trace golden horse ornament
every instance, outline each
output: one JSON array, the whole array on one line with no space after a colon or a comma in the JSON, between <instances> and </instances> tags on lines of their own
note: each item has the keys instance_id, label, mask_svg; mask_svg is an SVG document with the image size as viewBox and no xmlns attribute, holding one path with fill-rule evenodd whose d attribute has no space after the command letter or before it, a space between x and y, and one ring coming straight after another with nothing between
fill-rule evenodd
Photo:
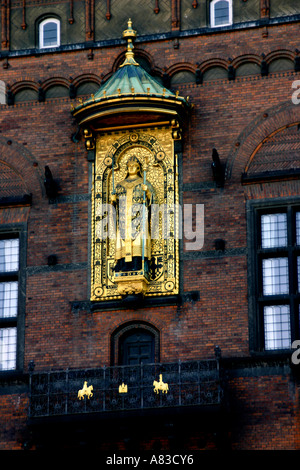
<instances>
[{"instance_id":1,"label":"golden horse ornament","mask_svg":"<svg viewBox=\"0 0 300 470\"><path fill-rule=\"evenodd\" d=\"M159 382L155 380L154 380L153 384L154 388L154 392L158 394L161 389L162 393L167 393L169 389L168 386L168 384L163 382L162 379L162 374L160 374L159 377Z\"/></svg>"},{"instance_id":2,"label":"golden horse ornament","mask_svg":"<svg viewBox=\"0 0 300 470\"><path fill-rule=\"evenodd\" d=\"M85 394L89 400L93 395L92 390L93 390L93 386L91 384L88 388L87 385L87 381L84 381L84 383L83 388L78 391L78 398L79 400L84 399Z\"/></svg>"}]
</instances>

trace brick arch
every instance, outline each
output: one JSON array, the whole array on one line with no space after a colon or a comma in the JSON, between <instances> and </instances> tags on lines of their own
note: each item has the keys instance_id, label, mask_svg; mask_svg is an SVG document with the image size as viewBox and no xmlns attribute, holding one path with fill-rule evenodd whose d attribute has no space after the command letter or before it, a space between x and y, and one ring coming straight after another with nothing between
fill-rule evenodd
<instances>
[{"instance_id":1,"label":"brick arch","mask_svg":"<svg viewBox=\"0 0 300 470\"><path fill-rule=\"evenodd\" d=\"M39 198L44 194L43 180L43 176L35 162L35 160L28 150L16 142L0 137L0 160L2 164L8 166L12 172L13 171L17 178L19 178L25 191L34 197Z\"/></svg>"},{"instance_id":2,"label":"brick arch","mask_svg":"<svg viewBox=\"0 0 300 470\"><path fill-rule=\"evenodd\" d=\"M271 63L273 60L280 59L288 59L292 61L294 60L296 55L295 52L288 50L283 49L279 49L269 53L265 56L265 60L267 63Z\"/></svg>"},{"instance_id":3,"label":"brick arch","mask_svg":"<svg viewBox=\"0 0 300 470\"><path fill-rule=\"evenodd\" d=\"M115 365L118 360L119 350L119 344L122 337L129 332L133 331L136 329L142 329L154 335L155 349L155 361L159 363L160 357L160 333L158 329L153 325L145 321L133 320L123 324L119 326L112 332L111 337L111 364Z\"/></svg>"},{"instance_id":4,"label":"brick arch","mask_svg":"<svg viewBox=\"0 0 300 470\"><path fill-rule=\"evenodd\" d=\"M194 75L197 69L197 67L196 66L192 64L187 62L182 62L184 63L178 63L174 65L167 69L167 72L170 77L174 76L176 73L183 72L192 72Z\"/></svg>"},{"instance_id":5,"label":"brick arch","mask_svg":"<svg viewBox=\"0 0 300 470\"><path fill-rule=\"evenodd\" d=\"M255 54L246 54L237 57L232 61L231 65L235 68L237 68L246 63L253 63L260 66L262 58L259 56Z\"/></svg>"},{"instance_id":6,"label":"brick arch","mask_svg":"<svg viewBox=\"0 0 300 470\"><path fill-rule=\"evenodd\" d=\"M264 172L279 170L292 170L300 167L299 153L300 149L299 134L299 129L300 121L286 125L270 134L255 150L250 157L245 168L245 172L249 175Z\"/></svg>"},{"instance_id":7,"label":"brick arch","mask_svg":"<svg viewBox=\"0 0 300 470\"><path fill-rule=\"evenodd\" d=\"M88 82L92 82L96 84L100 87L101 83L101 80L99 76L92 73L86 73L88 74L83 74L73 79L72 83L76 88L81 85Z\"/></svg>"},{"instance_id":8,"label":"brick arch","mask_svg":"<svg viewBox=\"0 0 300 470\"><path fill-rule=\"evenodd\" d=\"M24 194L28 194L28 190L25 182L21 174L14 168L9 165L5 162L0 159L0 198L7 198L23 196Z\"/></svg>"},{"instance_id":9,"label":"brick arch","mask_svg":"<svg viewBox=\"0 0 300 470\"><path fill-rule=\"evenodd\" d=\"M212 68L218 67L223 68L226 70L228 69L229 62L223 59L218 58L215 58L211 59L201 63L199 66L200 71L203 73Z\"/></svg>"},{"instance_id":10,"label":"brick arch","mask_svg":"<svg viewBox=\"0 0 300 470\"><path fill-rule=\"evenodd\" d=\"M26 80L18 82L17 82L10 86L10 90L11 90L13 94L15 94L25 89L30 89L35 91L38 92L39 86L36 82L30 80L24 81Z\"/></svg>"},{"instance_id":11,"label":"brick arch","mask_svg":"<svg viewBox=\"0 0 300 470\"><path fill-rule=\"evenodd\" d=\"M263 112L246 127L239 136L227 158L226 167L226 180L234 179L240 181L241 175L249 166L251 161L255 158L255 154L260 149L264 142L277 132L295 124L300 122L300 106L293 104L290 100L268 109Z\"/></svg>"},{"instance_id":12,"label":"brick arch","mask_svg":"<svg viewBox=\"0 0 300 470\"><path fill-rule=\"evenodd\" d=\"M70 84L70 80L63 77L51 77L43 82L42 85L41 85L44 90L45 91L46 91L52 87L57 86L62 86L68 89Z\"/></svg>"}]
</instances>

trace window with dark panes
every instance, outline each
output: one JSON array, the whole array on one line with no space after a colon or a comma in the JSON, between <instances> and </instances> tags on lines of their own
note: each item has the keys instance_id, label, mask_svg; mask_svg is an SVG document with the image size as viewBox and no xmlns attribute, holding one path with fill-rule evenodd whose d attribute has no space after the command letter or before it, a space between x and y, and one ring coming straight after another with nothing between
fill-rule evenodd
<instances>
[{"instance_id":1,"label":"window with dark panes","mask_svg":"<svg viewBox=\"0 0 300 470\"><path fill-rule=\"evenodd\" d=\"M220 26L224 26L232 24L232 0L213 0L211 3L210 7L211 11L210 13L211 19L211 26L214 27Z\"/></svg>"},{"instance_id":2,"label":"window with dark panes","mask_svg":"<svg viewBox=\"0 0 300 470\"><path fill-rule=\"evenodd\" d=\"M256 226L254 230L256 234L254 250L256 273L252 287L255 291L255 305L253 305L257 315L256 329L258 336L257 343L260 349L267 351L275 350L290 349L294 339L298 339L300 330L299 324L300 286L300 207L291 203L274 208L255 210L255 222Z\"/></svg>"},{"instance_id":3,"label":"window with dark panes","mask_svg":"<svg viewBox=\"0 0 300 470\"><path fill-rule=\"evenodd\" d=\"M52 19L47 19L41 22L39 28L39 47L42 48L56 47L60 45L60 24L59 20L50 18Z\"/></svg>"},{"instance_id":4,"label":"window with dark panes","mask_svg":"<svg viewBox=\"0 0 300 470\"><path fill-rule=\"evenodd\" d=\"M0 370L12 370L16 369L17 339L17 325L18 309L19 287L19 238L10 236L9 238L4 238L0 239Z\"/></svg>"}]
</instances>

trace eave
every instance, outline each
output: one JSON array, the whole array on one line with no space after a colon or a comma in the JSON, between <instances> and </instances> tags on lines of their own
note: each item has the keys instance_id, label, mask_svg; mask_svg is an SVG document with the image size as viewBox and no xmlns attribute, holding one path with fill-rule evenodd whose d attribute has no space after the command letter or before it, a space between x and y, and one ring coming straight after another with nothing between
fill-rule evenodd
<instances>
[{"instance_id":1,"label":"eave","mask_svg":"<svg viewBox=\"0 0 300 470\"><path fill-rule=\"evenodd\" d=\"M74 109L72 113L80 126L87 126L98 130L121 126L149 123L158 123L168 121L175 119L179 121L180 125L185 125L191 108L190 104L184 98L176 96L172 97L130 94L131 95L111 96L97 101L89 100Z\"/></svg>"}]
</instances>

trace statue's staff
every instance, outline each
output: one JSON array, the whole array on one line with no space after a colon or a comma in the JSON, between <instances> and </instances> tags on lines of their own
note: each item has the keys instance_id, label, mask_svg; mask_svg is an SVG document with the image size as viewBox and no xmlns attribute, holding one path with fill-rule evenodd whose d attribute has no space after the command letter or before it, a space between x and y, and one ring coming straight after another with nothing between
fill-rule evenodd
<instances>
[{"instance_id":1,"label":"statue's staff","mask_svg":"<svg viewBox=\"0 0 300 470\"><path fill-rule=\"evenodd\" d=\"M142 239L142 268L144 274L144 268L145 248L145 216L146 196L146 188L145 190L146 182L146 177L147 161L147 157L145 157L145 161L143 173L143 186L144 184L143 193L143 220Z\"/></svg>"},{"instance_id":2,"label":"statue's staff","mask_svg":"<svg viewBox=\"0 0 300 470\"><path fill-rule=\"evenodd\" d=\"M117 193L115 192L115 188L114 173L114 155L112 158L112 179L113 189L112 194L113 194Z\"/></svg>"}]
</instances>

